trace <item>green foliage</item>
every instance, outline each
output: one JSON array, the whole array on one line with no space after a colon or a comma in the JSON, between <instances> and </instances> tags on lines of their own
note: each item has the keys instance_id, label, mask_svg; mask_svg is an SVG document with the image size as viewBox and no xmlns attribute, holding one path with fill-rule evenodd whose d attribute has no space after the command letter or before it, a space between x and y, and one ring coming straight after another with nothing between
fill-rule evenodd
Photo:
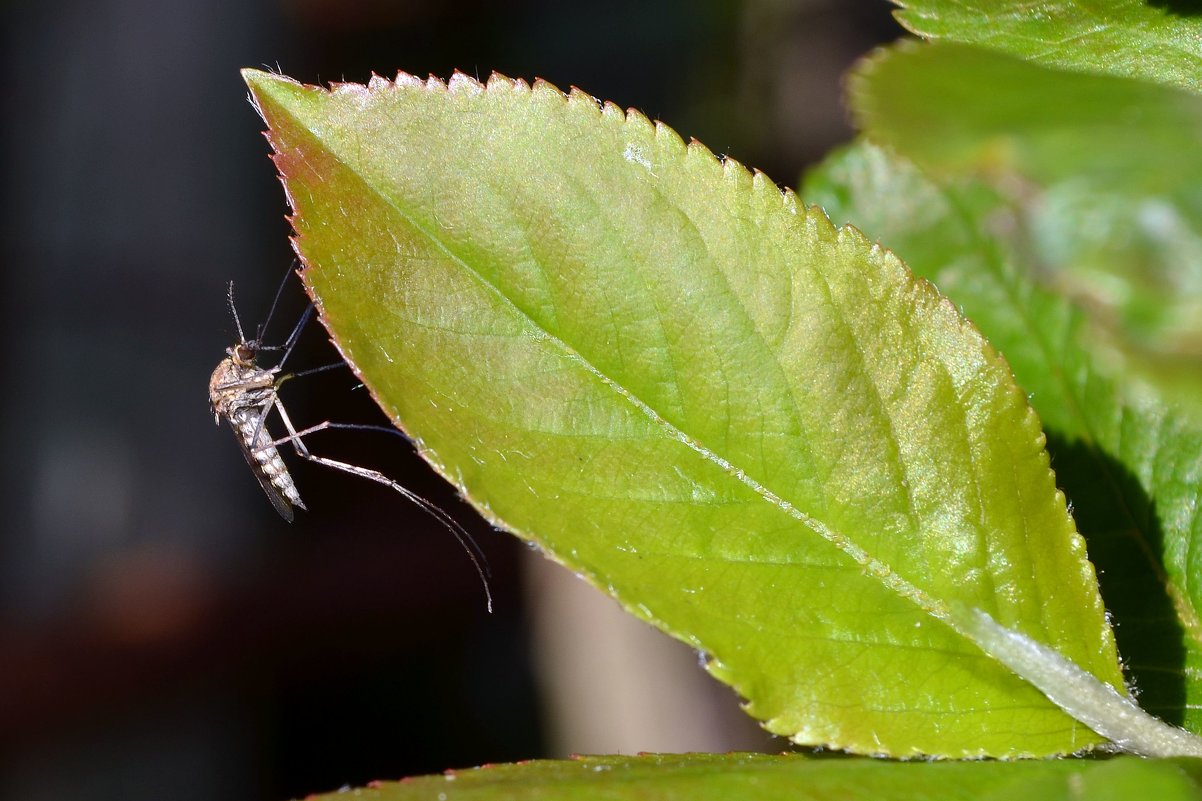
<instances>
[{"instance_id":1,"label":"green foliage","mask_svg":"<svg viewBox=\"0 0 1202 801\"><path fill-rule=\"evenodd\" d=\"M1068 801L1085 798L1095 801L1127 801L1134 798L1180 801L1197 798L1202 771L1197 760L1143 760L1127 757L1107 761L997 762L895 762L860 759L815 759L799 755L771 756L755 754L585 757L569 761L537 761L516 765L497 765L398 782L382 782L355 791L355 797L373 801L414 801L438 798L447 801L509 801L517 797L530 801L570 798L579 801L626 799L637 801L777 801L785 798L797 801L900 801L911 799L1010 801ZM313 797L327 801L346 799L346 792Z\"/></svg>"},{"instance_id":2,"label":"green foliage","mask_svg":"<svg viewBox=\"0 0 1202 801\"><path fill-rule=\"evenodd\" d=\"M851 79L851 94L857 118L867 136L912 159L924 170L940 178L975 174L1005 192L1023 236L1024 262L1059 291L1095 309L1094 319L1119 346L1133 351L1133 362L1190 380L1181 397L1190 403L1202 378L1202 160L1197 154L1202 135L1202 95L1134 80L1051 69L976 48L943 44L916 46L912 43L891 49L866 63Z\"/></svg>"},{"instance_id":3,"label":"green foliage","mask_svg":"<svg viewBox=\"0 0 1202 801\"><path fill-rule=\"evenodd\" d=\"M1100 569L1104 599L1120 625L1115 629L1130 677L1141 691L1142 705L1160 716L1202 730L1199 713L1202 631L1197 581L1200 519L1202 428L1192 418L1156 399L1152 388L1108 376L1087 319L1064 298L1039 287L1029 277L1035 266L1024 262L1026 236L1022 211L982 182L970 180L941 185L925 177L914 165L871 145L862 143L834 156L807 178L802 190L837 220L854 219L869 234L891 244L917 274L933 281L958 302L965 313L1006 356L1050 437L1058 481L1074 505L1074 516L1088 542L1091 559Z\"/></svg>"},{"instance_id":4,"label":"green foliage","mask_svg":"<svg viewBox=\"0 0 1202 801\"><path fill-rule=\"evenodd\" d=\"M710 672L736 688L766 727L799 743L888 756L1054 756L1114 743L1145 754L1197 753L1198 739L1150 720L1125 693L1125 677L1144 709L1191 732L1202 730L1202 519L1202 402L1202 159L1195 20L1139 3L1089 4L1102 23L1080 28L1071 2L990 11L935 0L909 3L901 17L916 30L966 44L902 44L866 62L851 78L851 105L866 137L811 172L797 198L645 117L540 83L395 80L322 89L247 70L293 208L304 275L333 338L380 404L434 467L494 524L534 543L646 620L707 653ZM839 793L841 797L1035 797L1125 797L1164 781L1166 799L1198 792L1189 762L1133 760L970 765L730 756L544 763L456 774L453 793L486 797L518 787L536 797L747 797ZM390 798L452 785L434 778L373 791Z\"/></svg>"},{"instance_id":5,"label":"green foliage","mask_svg":"<svg viewBox=\"0 0 1202 801\"><path fill-rule=\"evenodd\" d=\"M801 209L773 185L651 123L585 96L495 79L486 88L462 77L445 86L408 80L328 92L261 75L252 81L297 213L298 247L329 327L380 403L468 498L499 524L531 540L654 624L709 653L711 671L737 689L771 730L801 742L867 753L1013 756L1074 751L1097 740L947 624L950 604L976 607L1060 650L1114 686L1122 685L1093 570L1053 483L1037 421L998 355L931 288L852 230L836 231L821 213ZM1014 742L1016 727L1033 734Z\"/></svg>"},{"instance_id":6,"label":"green foliage","mask_svg":"<svg viewBox=\"0 0 1202 801\"><path fill-rule=\"evenodd\" d=\"M1106 73L1197 90L1202 89L1202 23L1196 5L1188 0L1058 0L1037 3L993 0L894 0L906 10L897 12L898 19L910 30L924 37L967 43L1017 56L1035 63L1093 73Z\"/></svg>"}]
</instances>

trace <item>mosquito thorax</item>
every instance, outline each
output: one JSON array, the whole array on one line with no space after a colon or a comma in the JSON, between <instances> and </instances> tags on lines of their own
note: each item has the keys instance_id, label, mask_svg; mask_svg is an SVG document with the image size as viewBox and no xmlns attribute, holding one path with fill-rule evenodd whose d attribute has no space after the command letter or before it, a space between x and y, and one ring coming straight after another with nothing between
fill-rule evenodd
<instances>
[{"instance_id":1,"label":"mosquito thorax","mask_svg":"<svg viewBox=\"0 0 1202 801\"><path fill-rule=\"evenodd\" d=\"M258 367L255 362L256 348L250 343L241 343L227 349L227 357L220 362L212 373L209 384L210 406L218 424L222 417L231 417L237 410L247 408L260 408L274 399L275 371Z\"/></svg>"},{"instance_id":2,"label":"mosquito thorax","mask_svg":"<svg viewBox=\"0 0 1202 801\"><path fill-rule=\"evenodd\" d=\"M220 423L222 417L231 414L231 401L237 398L239 391L236 386L240 379L242 371L236 362L231 351L229 356L221 361L212 373L209 384L210 406L216 422Z\"/></svg>"}]
</instances>

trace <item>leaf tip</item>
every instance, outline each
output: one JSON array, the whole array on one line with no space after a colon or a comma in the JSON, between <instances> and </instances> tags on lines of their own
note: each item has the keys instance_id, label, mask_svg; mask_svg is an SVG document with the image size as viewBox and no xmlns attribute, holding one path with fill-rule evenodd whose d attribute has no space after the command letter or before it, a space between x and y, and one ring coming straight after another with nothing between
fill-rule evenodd
<instances>
[{"instance_id":1,"label":"leaf tip","mask_svg":"<svg viewBox=\"0 0 1202 801\"><path fill-rule=\"evenodd\" d=\"M270 76L271 73L258 68L249 67L245 67L238 70L243 80L248 86L252 86L264 76Z\"/></svg>"},{"instance_id":2,"label":"leaf tip","mask_svg":"<svg viewBox=\"0 0 1202 801\"><path fill-rule=\"evenodd\" d=\"M240 70L240 74L249 91L249 99L259 116L266 119L262 107L262 98L271 95L274 88L280 83L296 82L286 76L263 69L246 67Z\"/></svg>"},{"instance_id":3,"label":"leaf tip","mask_svg":"<svg viewBox=\"0 0 1202 801\"><path fill-rule=\"evenodd\" d=\"M294 79L269 69L251 68L240 69L240 74L249 89L249 100L256 113L271 127L266 107L267 101L275 101L278 105L286 96L307 89L304 85Z\"/></svg>"},{"instance_id":4,"label":"leaf tip","mask_svg":"<svg viewBox=\"0 0 1202 801\"><path fill-rule=\"evenodd\" d=\"M300 82L281 73L267 69L246 67L240 70L240 75L254 95L272 93L282 87L299 88L304 87Z\"/></svg>"}]
</instances>

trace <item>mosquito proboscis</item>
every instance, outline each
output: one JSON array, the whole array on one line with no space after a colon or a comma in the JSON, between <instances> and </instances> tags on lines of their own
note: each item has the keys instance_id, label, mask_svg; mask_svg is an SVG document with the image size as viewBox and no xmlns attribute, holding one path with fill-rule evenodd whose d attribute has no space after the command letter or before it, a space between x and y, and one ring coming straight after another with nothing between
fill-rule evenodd
<instances>
[{"instance_id":1,"label":"mosquito proboscis","mask_svg":"<svg viewBox=\"0 0 1202 801\"><path fill-rule=\"evenodd\" d=\"M403 436L398 430L379 426L326 421L297 431L279 397L279 388L286 380L344 366L342 362L293 373L282 373L283 368L313 312L312 303L308 306L284 344L279 346L265 346L262 341L264 331L274 313L287 279L287 273L278 290L267 317L252 339L246 339L233 299L233 283L229 284L227 300L237 330L238 342L226 350L226 356L213 371L209 384L209 399L215 422L228 421L233 429L243 454L272 505L283 518L290 522L294 519L294 508L307 509L277 448L288 442L301 458L387 486L414 504L453 534L468 554L482 582L489 612L493 607L484 555L470 534L449 514L429 501L378 471L311 453L303 437L330 429L377 430ZM287 433L282 438L274 439L267 429L267 418L273 410ZM258 355L265 351L283 351L280 361L271 368L258 365Z\"/></svg>"}]
</instances>

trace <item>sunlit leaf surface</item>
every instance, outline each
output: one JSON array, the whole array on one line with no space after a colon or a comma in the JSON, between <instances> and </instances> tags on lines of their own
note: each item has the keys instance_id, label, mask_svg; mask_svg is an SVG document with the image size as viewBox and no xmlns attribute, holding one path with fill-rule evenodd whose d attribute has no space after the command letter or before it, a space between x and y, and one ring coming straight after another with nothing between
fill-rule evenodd
<instances>
[{"instance_id":1,"label":"sunlit leaf surface","mask_svg":"<svg viewBox=\"0 0 1202 801\"><path fill-rule=\"evenodd\" d=\"M806 743L879 754L1004 755L1061 753L1091 746L1099 739L991 659L947 622L952 606L970 605L1060 651L1107 683L1122 686L1114 648L1089 562L1051 474L1038 421L1002 359L946 300L854 230L839 230L766 180L650 122L577 92L495 78L485 86L459 75L448 85L405 77L326 91L250 70L246 77L265 118L293 209L305 275L336 342L389 415L413 437L424 456L491 521L537 544L645 619L707 653L711 672L737 689L769 729Z\"/></svg>"}]
</instances>

